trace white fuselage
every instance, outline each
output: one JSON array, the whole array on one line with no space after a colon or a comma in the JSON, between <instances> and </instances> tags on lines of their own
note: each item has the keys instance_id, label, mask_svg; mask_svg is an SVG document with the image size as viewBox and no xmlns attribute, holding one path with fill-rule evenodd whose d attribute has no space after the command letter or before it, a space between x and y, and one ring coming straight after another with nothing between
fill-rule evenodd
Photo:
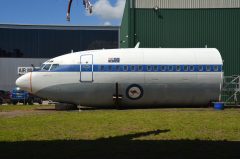
<instances>
[{"instance_id":1,"label":"white fuselage","mask_svg":"<svg viewBox=\"0 0 240 159\"><path fill-rule=\"evenodd\" d=\"M205 48L201 49L144 49L138 48L136 49L116 49L88 51L72 53L60 56L47 61L40 71L29 73L19 78L16 82L21 88L29 91L41 97L51 99L55 101L76 104L92 106L111 106L116 104L112 97L120 96L118 104L132 106L184 105L206 105L211 101L218 101L220 94L223 78L222 65L223 65L221 56L218 50Z\"/></svg>"}]
</instances>

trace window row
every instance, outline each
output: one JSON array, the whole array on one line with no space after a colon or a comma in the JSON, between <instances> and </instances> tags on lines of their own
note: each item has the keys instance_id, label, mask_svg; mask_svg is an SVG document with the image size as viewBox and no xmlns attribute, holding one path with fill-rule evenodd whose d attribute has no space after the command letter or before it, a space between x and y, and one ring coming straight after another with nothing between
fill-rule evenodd
<instances>
[{"instance_id":1,"label":"window row","mask_svg":"<svg viewBox=\"0 0 240 159\"><path fill-rule=\"evenodd\" d=\"M155 72L160 72L158 71L165 72L165 71L172 72L192 72L196 71L200 72L205 71L209 72L213 71L218 72L216 71L221 71L221 66L219 65L99 65L97 69L99 71L137 71L142 72L140 71Z\"/></svg>"}]
</instances>

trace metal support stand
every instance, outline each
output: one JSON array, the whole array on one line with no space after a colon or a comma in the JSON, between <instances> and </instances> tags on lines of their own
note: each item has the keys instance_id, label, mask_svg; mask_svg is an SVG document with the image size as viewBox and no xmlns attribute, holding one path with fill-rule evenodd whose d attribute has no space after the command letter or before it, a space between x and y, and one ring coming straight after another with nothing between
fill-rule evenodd
<instances>
[{"instance_id":1,"label":"metal support stand","mask_svg":"<svg viewBox=\"0 0 240 159\"><path fill-rule=\"evenodd\" d=\"M240 75L236 75L232 76L228 76L224 77L224 79L223 88L221 94L221 99L225 102L223 103L227 106L240 106Z\"/></svg>"},{"instance_id":2,"label":"metal support stand","mask_svg":"<svg viewBox=\"0 0 240 159\"><path fill-rule=\"evenodd\" d=\"M115 105L119 108L121 102L122 96L123 95L119 95L119 86L117 82L115 85L115 91L116 91L114 95L113 94L113 99L115 103Z\"/></svg>"}]
</instances>

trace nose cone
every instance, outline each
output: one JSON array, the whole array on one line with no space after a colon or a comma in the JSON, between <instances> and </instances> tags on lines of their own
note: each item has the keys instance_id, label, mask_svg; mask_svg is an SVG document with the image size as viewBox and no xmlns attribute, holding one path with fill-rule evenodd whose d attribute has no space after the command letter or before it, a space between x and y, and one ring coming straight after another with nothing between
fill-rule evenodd
<instances>
[{"instance_id":1,"label":"nose cone","mask_svg":"<svg viewBox=\"0 0 240 159\"><path fill-rule=\"evenodd\" d=\"M31 86L30 81L30 73L26 73L28 74L23 75L16 80L16 85L22 89L26 91L30 91L30 84Z\"/></svg>"}]
</instances>

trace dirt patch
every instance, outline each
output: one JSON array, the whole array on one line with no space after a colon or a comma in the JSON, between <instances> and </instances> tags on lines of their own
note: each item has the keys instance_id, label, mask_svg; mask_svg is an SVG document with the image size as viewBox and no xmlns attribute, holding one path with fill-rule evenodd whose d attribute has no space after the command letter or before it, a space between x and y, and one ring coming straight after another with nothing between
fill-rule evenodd
<instances>
[{"instance_id":1,"label":"dirt patch","mask_svg":"<svg viewBox=\"0 0 240 159\"><path fill-rule=\"evenodd\" d=\"M0 117L4 117L11 118L22 116L29 115L34 115L45 114L52 113L55 111L49 110L39 110L35 109L37 110L18 110L6 112L0 112Z\"/></svg>"}]
</instances>

